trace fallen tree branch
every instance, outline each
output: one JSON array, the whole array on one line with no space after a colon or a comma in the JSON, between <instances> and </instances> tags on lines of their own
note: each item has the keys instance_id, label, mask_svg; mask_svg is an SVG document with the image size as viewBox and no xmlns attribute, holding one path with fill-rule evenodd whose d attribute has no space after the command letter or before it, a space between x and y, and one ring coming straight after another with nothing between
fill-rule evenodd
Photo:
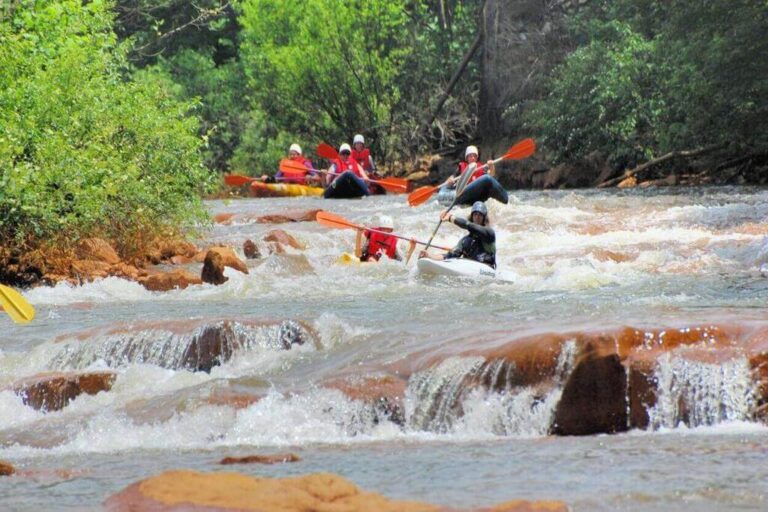
<instances>
[{"instance_id":1,"label":"fallen tree branch","mask_svg":"<svg viewBox=\"0 0 768 512\"><path fill-rule=\"evenodd\" d=\"M644 163L630 170L625 171L622 175L605 181L596 186L598 188L605 188L613 186L628 178L659 164L677 157L692 157L707 153L726 146L727 143L719 143L693 150L673 151Z\"/></svg>"}]
</instances>

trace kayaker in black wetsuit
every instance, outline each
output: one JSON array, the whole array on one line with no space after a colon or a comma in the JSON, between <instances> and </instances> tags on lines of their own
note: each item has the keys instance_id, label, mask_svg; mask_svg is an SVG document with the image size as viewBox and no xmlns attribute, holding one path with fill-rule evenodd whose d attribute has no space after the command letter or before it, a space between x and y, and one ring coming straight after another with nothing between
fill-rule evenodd
<instances>
[{"instance_id":1,"label":"kayaker in black wetsuit","mask_svg":"<svg viewBox=\"0 0 768 512\"><path fill-rule=\"evenodd\" d=\"M468 235L464 236L452 250L442 255L433 256L424 251L420 252L420 258L424 257L437 260L444 260L454 258L463 258L472 259L496 268L495 253L495 232L489 225L487 206L482 201L476 201L472 207L469 220L459 217L455 217L447 212L443 212L441 218L469 231Z\"/></svg>"}]
</instances>

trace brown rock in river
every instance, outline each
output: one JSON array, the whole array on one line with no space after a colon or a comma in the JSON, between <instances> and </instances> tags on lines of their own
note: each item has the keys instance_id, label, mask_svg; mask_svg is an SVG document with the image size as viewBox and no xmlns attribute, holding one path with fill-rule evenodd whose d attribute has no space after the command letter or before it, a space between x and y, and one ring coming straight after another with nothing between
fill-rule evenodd
<instances>
[{"instance_id":1,"label":"brown rock in river","mask_svg":"<svg viewBox=\"0 0 768 512\"><path fill-rule=\"evenodd\" d=\"M16 471L13 465L8 462L0 460L0 476L8 476L13 475Z\"/></svg>"},{"instance_id":2,"label":"brown rock in river","mask_svg":"<svg viewBox=\"0 0 768 512\"><path fill-rule=\"evenodd\" d=\"M116 264L120 262L120 258L112 246L104 240L99 238L88 238L80 241L76 248L76 257L82 260L89 260L102 262L110 264Z\"/></svg>"},{"instance_id":3,"label":"brown rock in river","mask_svg":"<svg viewBox=\"0 0 768 512\"><path fill-rule=\"evenodd\" d=\"M246 258L251 259L257 259L261 257L261 254L257 245L251 240L249 239L244 242L243 247L243 251Z\"/></svg>"},{"instance_id":4,"label":"brown rock in river","mask_svg":"<svg viewBox=\"0 0 768 512\"><path fill-rule=\"evenodd\" d=\"M224 276L224 268L223 259L220 253L213 251L209 251L206 255L201 273L201 280L206 283L217 285L225 283L228 279L228 278Z\"/></svg>"},{"instance_id":5,"label":"brown rock in river","mask_svg":"<svg viewBox=\"0 0 768 512\"><path fill-rule=\"evenodd\" d=\"M314 222L318 212L323 211L320 209L313 209L311 210L303 211L285 212L278 214L265 215L256 218L256 222L273 224L293 222Z\"/></svg>"},{"instance_id":6,"label":"brown rock in river","mask_svg":"<svg viewBox=\"0 0 768 512\"><path fill-rule=\"evenodd\" d=\"M218 246L210 248L206 254L206 256L212 252L217 253L221 256L223 265L232 268L245 274L249 273L247 266L237 255L231 247Z\"/></svg>"},{"instance_id":7,"label":"brown rock in river","mask_svg":"<svg viewBox=\"0 0 768 512\"><path fill-rule=\"evenodd\" d=\"M155 273L139 279L139 283L147 289L151 291L168 291L174 289L184 289L191 285L203 284L201 278L187 270L179 268L180 269L174 269L168 272L159 273Z\"/></svg>"},{"instance_id":8,"label":"brown rock in river","mask_svg":"<svg viewBox=\"0 0 768 512\"><path fill-rule=\"evenodd\" d=\"M26 378L14 384L13 388L16 393L21 396L24 403L38 410L50 411L62 409L78 396L84 393L93 395L110 389L116 377L114 372L92 372L79 374L67 373L45 374Z\"/></svg>"},{"instance_id":9,"label":"brown rock in river","mask_svg":"<svg viewBox=\"0 0 768 512\"><path fill-rule=\"evenodd\" d=\"M105 502L108 510L115 512L123 512L144 510L159 511L181 510L206 512L230 510L255 511L307 512L312 511L335 512L435 512L441 508L428 504L409 501L392 501L377 493L362 491L351 482L337 475L321 473L291 478L274 479L248 476L236 473L221 472L211 473L179 470L166 472L131 485Z\"/></svg>"},{"instance_id":10,"label":"brown rock in river","mask_svg":"<svg viewBox=\"0 0 768 512\"><path fill-rule=\"evenodd\" d=\"M273 242L284 245L287 245L296 249L302 250L305 249L305 246L297 241L296 239L283 230L279 229L269 231L264 237L264 240L268 242Z\"/></svg>"},{"instance_id":11,"label":"brown rock in river","mask_svg":"<svg viewBox=\"0 0 768 512\"><path fill-rule=\"evenodd\" d=\"M257 463L270 465L278 463L298 462L302 458L292 453L284 453L280 454L260 455L253 455L241 457L224 457L218 464L224 465Z\"/></svg>"}]
</instances>

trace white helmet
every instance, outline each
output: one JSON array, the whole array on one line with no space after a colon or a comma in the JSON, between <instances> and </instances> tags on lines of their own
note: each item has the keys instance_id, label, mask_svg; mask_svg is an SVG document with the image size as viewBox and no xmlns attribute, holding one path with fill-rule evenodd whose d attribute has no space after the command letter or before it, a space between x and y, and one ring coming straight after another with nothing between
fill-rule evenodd
<instances>
[{"instance_id":1,"label":"white helmet","mask_svg":"<svg viewBox=\"0 0 768 512\"><path fill-rule=\"evenodd\" d=\"M340 145L339 149L339 153L346 151L351 153L351 148L349 144L348 143L344 143Z\"/></svg>"},{"instance_id":2,"label":"white helmet","mask_svg":"<svg viewBox=\"0 0 768 512\"><path fill-rule=\"evenodd\" d=\"M289 152L295 151L296 152L300 155L302 154L302 150L300 146L298 144L294 143L290 145Z\"/></svg>"},{"instance_id":3,"label":"white helmet","mask_svg":"<svg viewBox=\"0 0 768 512\"><path fill-rule=\"evenodd\" d=\"M377 223L376 227L394 229L394 224L393 220L391 216L381 214L383 215L379 215L376 221Z\"/></svg>"},{"instance_id":4,"label":"white helmet","mask_svg":"<svg viewBox=\"0 0 768 512\"><path fill-rule=\"evenodd\" d=\"M473 145L470 145L466 148L465 153L465 158L469 156L470 154L474 154L479 157L479 152L477 147Z\"/></svg>"},{"instance_id":5,"label":"white helmet","mask_svg":"<svg viewBox=\"0 0 768 512\"><path fill-rule=\"evenodd\" d=\"M363 143L364 145L365 141L364 138L362 134L356 134L353 139L353 144L358 143Z\"/></svg>"}]
</instances>

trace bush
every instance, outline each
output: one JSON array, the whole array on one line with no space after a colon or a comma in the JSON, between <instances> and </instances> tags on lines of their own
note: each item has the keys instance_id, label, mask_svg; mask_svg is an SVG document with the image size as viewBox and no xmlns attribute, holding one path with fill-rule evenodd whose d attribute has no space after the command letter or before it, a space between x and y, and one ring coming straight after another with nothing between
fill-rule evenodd
<instances>
[{"instance_id":1,"label":"bush","mask_svg":"<svg viewBox=\"0 0 768 512\"><path fill-rule=\"evenodd\" d=\"M112 31L113 19L108 2L31 1L23 3L0 23L0 103L0 244L20 248L46 243L67 243L92 234L110 238L124 249L148 234L186 229L206 219L199 193L211 185L201 159L201 139L195 135L199 124L189 112L195 105L179 103L155 81L125 79L125 52Z\"/></svg>"}]
</instances>

